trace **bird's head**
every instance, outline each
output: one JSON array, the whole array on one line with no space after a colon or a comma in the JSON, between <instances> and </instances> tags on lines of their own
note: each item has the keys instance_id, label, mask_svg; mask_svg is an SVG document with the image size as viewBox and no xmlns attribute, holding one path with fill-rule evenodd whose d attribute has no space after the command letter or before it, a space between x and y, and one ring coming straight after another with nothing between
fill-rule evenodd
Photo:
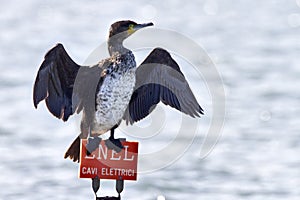
<instances>
[{"instance_id":1,"label":"bird's head","mask_svg":"<svg viewBox=\"0 0 300 200\"><path fill-rule=\"evenodd\" d=\"M144 28L144 27L153 26L153 24L152 22L148 23L139 24L133 21L127 20L123 20L125 21L118 21L112 24L109 31L109 38L117 37L117 40L122 41L131 35L138 30Z\"/></svg>"}]
</instances>

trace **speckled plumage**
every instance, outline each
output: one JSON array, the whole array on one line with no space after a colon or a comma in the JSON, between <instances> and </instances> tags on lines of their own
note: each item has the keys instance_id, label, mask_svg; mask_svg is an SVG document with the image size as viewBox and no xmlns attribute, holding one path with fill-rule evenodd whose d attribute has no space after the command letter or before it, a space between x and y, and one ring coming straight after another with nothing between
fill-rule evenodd
<instances>
[{"instance_id":1,"label":"speckled plumage","mask_svg":"<svg viewBox=\"0 0 300 200\"><path fill-rule=\"evenodd\" d=\"M95 117L92 130L92 134L102 134L106 132L121 121L122 118L130 100L135 84L135 76L136 64L134 56L130 50L125 54L115 54L110 60L111 64L104 70L106 74L98 92L96 96L96 110Z\"/></svg>"}]
</instances>

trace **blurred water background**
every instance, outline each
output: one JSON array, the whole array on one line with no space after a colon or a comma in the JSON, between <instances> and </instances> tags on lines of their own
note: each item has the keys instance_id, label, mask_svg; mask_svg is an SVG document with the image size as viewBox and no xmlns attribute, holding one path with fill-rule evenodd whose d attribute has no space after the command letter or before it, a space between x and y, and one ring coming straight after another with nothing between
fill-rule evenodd
<instances>
[{"instance_id":1,"label":"blurred water background","mask_svg":"<svg viewBox=\"0 0 300 200\"><path fill-rule=\"evenodd\" d=\"M220 140L208 157L200 160L199 151L205 135L205 129L210 125L211 101L204 82L194 77L188 67L181 67L198 99L207 113L200 121L200 129L191 146L180 158L168 167L149 173L139 175L138 182L125 182L124 199L215 199L227 200L242 199L284 199L295 200L300 198L300 101L300 0L245 0L241 1L227 0L173 1L74 1L2 0L0 9L0 178L0 199L10 200L15 199L35 200L40 199L94 199L89 180L81 180L77 178L78 164L63 159L64 152L77 133L78 124L75 118L65 123L51 116L43 104L35 111L32 101L32 86L38 68L46 51L58 42L63 43L71 57L78 63L83 63L92 50L105 41L110 23L122 19L131 19L138 22L153 21L156 27L174 30L192 39L207 50L223 79L226 95L226 119ZM150 151L168 142L175 130L170 124L161 134L160 139L151 138L140 143L140 147ZM115 194L113 181L104 182L103 195ZM174 121L178 113L174 112Z\"/></svg>"}]
</instances>

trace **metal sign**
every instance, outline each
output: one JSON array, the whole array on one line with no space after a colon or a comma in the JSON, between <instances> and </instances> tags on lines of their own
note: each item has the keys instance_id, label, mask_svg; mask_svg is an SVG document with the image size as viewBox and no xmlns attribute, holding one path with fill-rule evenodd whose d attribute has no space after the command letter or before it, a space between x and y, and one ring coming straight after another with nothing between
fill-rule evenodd
<instances>
[{"instance_id":1,"label":"metal sign","mask_svg":"<svg viewBox=\"0 0 300 200\"><path fill-rule=\"evenodd\" d=\"M121 152L118 153L113 150L107 148L104 141L102 140L98 147L91 155L87 156L86 152L86 148L87 140L83 139L81 143L80 167L79 172L79 178L94 178L97 176L101 179L131 180L137 180L137 172L138 150L138 142L131 142L123 141L122 144L124 147Z\"/></svg>"}]
</instances>

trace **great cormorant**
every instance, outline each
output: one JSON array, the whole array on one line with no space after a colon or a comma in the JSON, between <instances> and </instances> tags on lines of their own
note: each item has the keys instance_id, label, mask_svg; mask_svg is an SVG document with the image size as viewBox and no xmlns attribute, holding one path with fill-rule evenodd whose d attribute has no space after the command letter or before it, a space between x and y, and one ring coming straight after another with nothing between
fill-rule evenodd
<instances>
[{"instance_id":1,"label":"great cormorant","mask_svg":"<svg viewBox=\"0 0 300 200\"><path fill-rule=\"evenodd\" d=\"M131 51L123 46L123 41L139 29L153 25L153 23L139 24L129 20L125 21L119 21L112 24L109 31L108 48L110 57L101 61L97 64L92 66L81 66L77 64L69 57L62 44L58 44L47 52L40 67L34 84L33 99L35 108L44 99L50 112L56 117L65 121L75 112L78 113L83 111L83 115L81 123L81 132L71 145L65 154L65 158L70 157L74 162L79 161L80 147L80 138L95 138L90 140L87 149L93 151L97 146L101 140L98 136L105 133L110 130L111 134L110 138L106 141L106 145L110 148L120 151L122 145L119 140L114 138L114 131L121 122L122 119L131 124L145 118L155 107L160 101L165 104L193 117L198 117L203 114L203 110L194 96L185 78L178 65L168 52L161 48L155 48L142 63L139 67L136 67L135 57Z\"/></svg>"}]
</instances>

